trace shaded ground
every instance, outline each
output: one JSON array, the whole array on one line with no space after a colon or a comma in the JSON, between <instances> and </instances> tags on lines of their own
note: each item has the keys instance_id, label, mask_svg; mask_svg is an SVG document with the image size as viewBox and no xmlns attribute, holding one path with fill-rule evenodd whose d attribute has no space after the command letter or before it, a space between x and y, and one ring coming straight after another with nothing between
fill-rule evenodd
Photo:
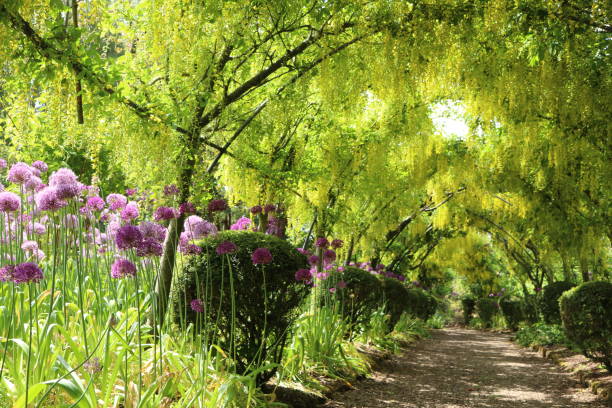
<instances>
[{"instance_id":1,"label":"shaded ground","mask_svg":"<svg viewBox=\"0 0 612 408\"><path fill-rule=\"evenodd\" d=\"M435 331L429 339L423 340L406 349L404 353L385 362L366 380L355 384L355 389L336 395L334 400L323 406L330 408L380 408L384 407L411 408L511 408L518 407L541 408L594 408L605 407L604 403L596 401L596 397L587 390L577 387L569 375L553 364L511 343L508 335L489 333L457 328L449 328Z\"/></svg>"}]
</instances>

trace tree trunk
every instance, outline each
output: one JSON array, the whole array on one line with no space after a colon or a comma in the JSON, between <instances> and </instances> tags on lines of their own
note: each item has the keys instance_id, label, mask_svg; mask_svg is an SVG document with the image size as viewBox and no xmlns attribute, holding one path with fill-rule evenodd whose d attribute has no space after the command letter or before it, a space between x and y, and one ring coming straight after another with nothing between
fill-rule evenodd
<instances>
[{"instance_id":1,"label":"tree trunk","mask_svg":"<svg viewBox=\"0 0 612 408\"><path fill-rule=\"evenodd\" d=\"M590 279L589 272L589 268L587 259L584 257L580 257L580 266L582 278L583 282L588 282Z\"/></svg>"},{"instance_id":2,"label":"tree trunk","mask_svg":"<svg viewBox=\"0 0 612 408\"><path fill-rule=\"evenodd\" d=\"M82 93L82 87L80 78L78 76L78 72L75 71L75 82L76 100L76 104L77 120L78 124L84 124L83 104ZM78 0L72 0L72 18L74 27L77 28L78 26Z\"/></svg>"}]
</instances>

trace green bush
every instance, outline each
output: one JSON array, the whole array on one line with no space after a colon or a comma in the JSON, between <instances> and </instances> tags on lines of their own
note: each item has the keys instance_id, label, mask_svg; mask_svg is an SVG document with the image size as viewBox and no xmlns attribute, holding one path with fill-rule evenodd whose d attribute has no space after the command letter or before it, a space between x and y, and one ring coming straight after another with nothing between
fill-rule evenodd
<instances>
[{"instance_id":1,"label":"green bush","mask_svg":"<svg viewBox=\"0 0 612 408\"><path fill-rule=\"evenodd\" d=\"M563 326L569 339L579 347L585 356L603 364L612 373L612 283L595 281L585 283L563 294L560 299L560 310Z\"/></svg>"},{"instance_id":2,"label":"green bush","mask_svg":"<svg viewBox=\"0 0 612 408\"><path fill-rule=\"evenodd\" d=\"M504 296L499 302L500 308L505 320L508 327L513 330L517 330L520 322L524 320L523 305L521 301L517 300L513 300Z\"/></svg>"},{"instance_id":3,"label":"green bush","mask_svg":"<svg viewBox=\"0 0 612 408\"><path fill-rule=\"evenodd\" d=\"M539 320L538 303L536 295L526 295L521 301L524 318L528 323L533 324L537 323Z\"/></svg>"},{"instance_id":4,"label":"green bush","mask_svg":"<svg viewBox=\"0 0 612 408\"><path fill-rule=\"evenodd\" d=\"M383 294L381 281L370 272L354 267L348 266L340 275L339 280L343 280L346 284L346 288L342 289L339 293L338 298L341 304L342 313L349 324L351 332L356 332L359 327L363 328L367 327L371 316L374 312L382 303Z\"/></svg>"},{"instance_id":5,"label":"green bush","mask_svg":"<svg viewBox=\"0 0 612 408\"><path fill-rule=\"evenodd\" d=\"M399 321L403 313L409 309L407 290L403 284L396 279L386 277L382 279L382 287L385 303L385 313L389 315L388 326L388 332L391 332Z\"/></svg>"},{"instance_id":6,"label":"green bush","mask_svg":"<svg viewBox=\"0 0 612 408\"><path fill-rule=\"evenodd\" d=\"M473 297L469 296L464 296L461 300L463 314L464 324L468 325L472 317L475 310L475 307L476 301Z\"/></svg>"},{"instance_id":7,"label":"green bush","mask_svg":"<svg viewBox=\"0 0 612 408\"><path fill-rule=\"evenodd\" d=\"M411 315L419 318L425 322L435 314L437 307L437 300L431 294L421 289L413 288L407 290L407 305L408 311Z\"/></svg>"},{"instance_id":8,"label":"green bush","mask_svg":"<svg viewBox=\"0 0 612 408\"><path fill-rule=\"evenodd\" d=\"M210 343L217 344L230 355L234 354L238 372L246 372L252 362L279 364L288 331L298 316L297 309L309 292L309 288L293 278L296 270L307 267L307 259L287 242L277 237L261 233L241 231L224 231L199 243L203 250L201 255L191 256L179 276L172 295L174 321L183 327L191 323L195 324L197 331L206 330L212 338ZM265 265L253 265L251 255L256 248L268 248L273 256L272 262ZM217 255L216 247L223 241L232 241L238 248L237 252L227 255ZM203 300L205 309L203 313L195 313L190 304L193 299ZM275 372L275 367L258 374L258 383L266 382Z\"/></svg>"},{"instance_id":9,"label":"green bush","mask_svg":"<svg viewBox=\"0 0 612 408\"><path fill-rule=\"evenodd\" d=\"M549 325L541 322L533 325L520 328L516 334L516 341L523 346L527 347L534 346L566 345L569 343L569 342L561 326L557 325Z\"/></svg>"},{"instance_id":10,"label":"green bush","mask_svg":"<svg viewBox=\"0 0 612 408\"><path fill-rule=\"evenodd\" d=\"M559 310L559 305L558 301L561 295L566 291L576 286L570 282L560 281L559 282L555 282L544 287L542 292L542 296L540 300L540 310L542 314L544 322L548 324L560 324L561 322Z\"/></svg>"},{"instance_id":11,"label":"green bush","mask_svg":"<svg viewBox=\"0 0 612 408\"><path fill-rule=\"evenodd\" d=\"M490 328L492 326L493 318L498 312L499 308L498 304L495 298L491 298L487 297L478 299L475 306L478 316L481 320L486 328Z\"/></svg>"}]
</instances>

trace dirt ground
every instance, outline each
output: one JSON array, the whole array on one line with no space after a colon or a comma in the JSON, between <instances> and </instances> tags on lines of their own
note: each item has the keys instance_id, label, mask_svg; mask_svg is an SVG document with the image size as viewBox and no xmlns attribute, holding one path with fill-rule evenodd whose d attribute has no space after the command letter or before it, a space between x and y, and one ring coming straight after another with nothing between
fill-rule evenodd
<instances>
[{"instance_id":1,"label":"dirt ground","mask_svg":"<svg viewBox=\"0 0 612 408\"><path fill-rule=\"evenodd\" d=\"M458 328L435 330L430 338L420 341L408 348L401 354L383 362L369 378L355 384L353 390L335 395L335 400L330 401L323 407L332 408L476 408L513 408L518 407L541 408L597 408L606 406L587 390L579 387L569 375L553 364L510 342L508 335L482 332Z\"/></svg>"}]
</instances>

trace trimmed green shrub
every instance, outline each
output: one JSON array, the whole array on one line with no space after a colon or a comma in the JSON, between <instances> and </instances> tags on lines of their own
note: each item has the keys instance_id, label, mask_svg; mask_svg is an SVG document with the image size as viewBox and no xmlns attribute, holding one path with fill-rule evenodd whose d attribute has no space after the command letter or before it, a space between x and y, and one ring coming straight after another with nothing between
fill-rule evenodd
<instances>
[{"instance_id":1,"label":"trimmed green shrub","mask_svg":"<svg viewBox=\"0 0 612 408\"><path fill-rule=\"evenodd\" d=\"M522 302L518 300L513 300L506 297L500 298L499 305L502 313L508 327L512 330L517 330L520 322L524 319L523 306Z\"/></svg>"},{"instance_id":2,"label":"trimmed green shrub","mask_svg":"<svg viewBox=\"0 0 612 408\"><path fill-rule=\"evenodd\" d=\"M470 321L473 316L475 309L476 300L472 297L470 296L466 296L461 299L462 308L464 323L466 325L468 325Z\"/></svg>"},{"instance_id":3,"label":"trimmed green shrub","mask_svg":"<svg viewBox=\"0 0 612 408\"><path fill-rule=\"evenodd\" d=\"M496 299L487 297L488 298L481 298L476 301L475 307L478 315L481 320L486 328L490 328L492 325L493 317L498 313L499 307Z\"/></svg>"},{"instance_id":4,"label":"trimmed green shrub","mask_svg":"<svg viewBox=\"0 0 612 408\"><path fill-rule=\"evenodd\" d=\"M538 303L536 295L526 295L521 301L524 318L528 323L533 324L537 323L539 320Z\"/></svg>"},{"instance_id":5,"label":"trimmed green shrub","mask_svg":"<svg viewBox=\"0 0 612 408\"><path fill-rule=\"evenodd\" d=\"M518 330L515 337L517 342L526 347L535 346L567 345L569 342L561 326L557 325L550 325L540 322L539 322L530 326L523 327Z\"/></svg>"},{"instance_id":6,"label":"trimmed green shrub","mask_svg":"<svg viewBox=\"0 0 612 408\"><path fill-rule=\"evenodd\" d=\"M431 294L421 289L413 288L407 290L408 298L408 312L412 315L419 318L425 322L435 314L437 307L437 301Z\"/></svg>"},{"instance_id":7,"label":"trimmed green shrub","mask_svg":"<svg viewBox=\"0 0 612 408\"><path fill-rule=\"evenodd\" d=\"M339 292L338 298L341 304L342 313L350 326L351 332L355 332L358 327L365 328L368 324L371 316L382 303L383 294L381 281L370 272L354 267L348 266L341 274L338 280L342 280L346 283L346 287Z\"/></svg>"},{"instance_id":8,"label":"trimmed green shrub","mask_svg":"<svg viewBox=\"0 0 612 408\"><path fill-rule=\"evenodd\" d=\"M409 308L407 290L403 284L396 279L383 277L382 282L382 287L385 303L385 313L389 315L388 326L388 332L392 332L402 315Z\"/></svg>"},{"instance_id":9,"label":"trimmed green shrub","mask_svg":"<svg viewBox=\"0 0 612 408\"><path fill-rule=\"evenodd\" d=\"M301 268L307 268L307 259L286 241L274 236L261 233L241 231L224 231L215 236L207 238L198 244L204 249L201 254L190 257L178 278L172 294L173 321L183 327L193 323L198 331L208 331L211 343L217 344L230 355L235 356L238 372L246 372L252 362L279 364L288 332L298 315L297 308L303 301L310 290L307 286L295 280L295 272ZM254 265L250 256L256 248L267 248L273 256L272 262L264 265ZM216 246L225 241L233 242L238 248L236 252L226 255L217 255ZM273 367L259 374L257 380L260 384L271 378L277 368ZM196 313L190 305L193 299L200 299L203 303L204 312Z\"/></svg>"},{"instance_id":10,"label":"trimmed green shrub","mask_svg":"<svg viewBox=\"0 0 612 408\"><path fill-rule=\"evenodd\" d=\"M559 305L558 301L560 296L566 291L576 286L570 282L560 281L559 282L555 282L544 287L542 292L542 296L540 300L540 309L544 322L548 324L560 324L561 320L559 310Z\"/></svg>"},{"instance_id":11,"label":"trimmed green shrub","mask_svg":"<svg viewBox=\"0 0 612 408\"><path fill-rule=\"evenodd\" d=\"M608 371L612 372L612 283L597 281L585 283L563 294L559 300L562 323L568 338L580 348L584 355L604 365Z\"/></svg>"}]
</instances>

